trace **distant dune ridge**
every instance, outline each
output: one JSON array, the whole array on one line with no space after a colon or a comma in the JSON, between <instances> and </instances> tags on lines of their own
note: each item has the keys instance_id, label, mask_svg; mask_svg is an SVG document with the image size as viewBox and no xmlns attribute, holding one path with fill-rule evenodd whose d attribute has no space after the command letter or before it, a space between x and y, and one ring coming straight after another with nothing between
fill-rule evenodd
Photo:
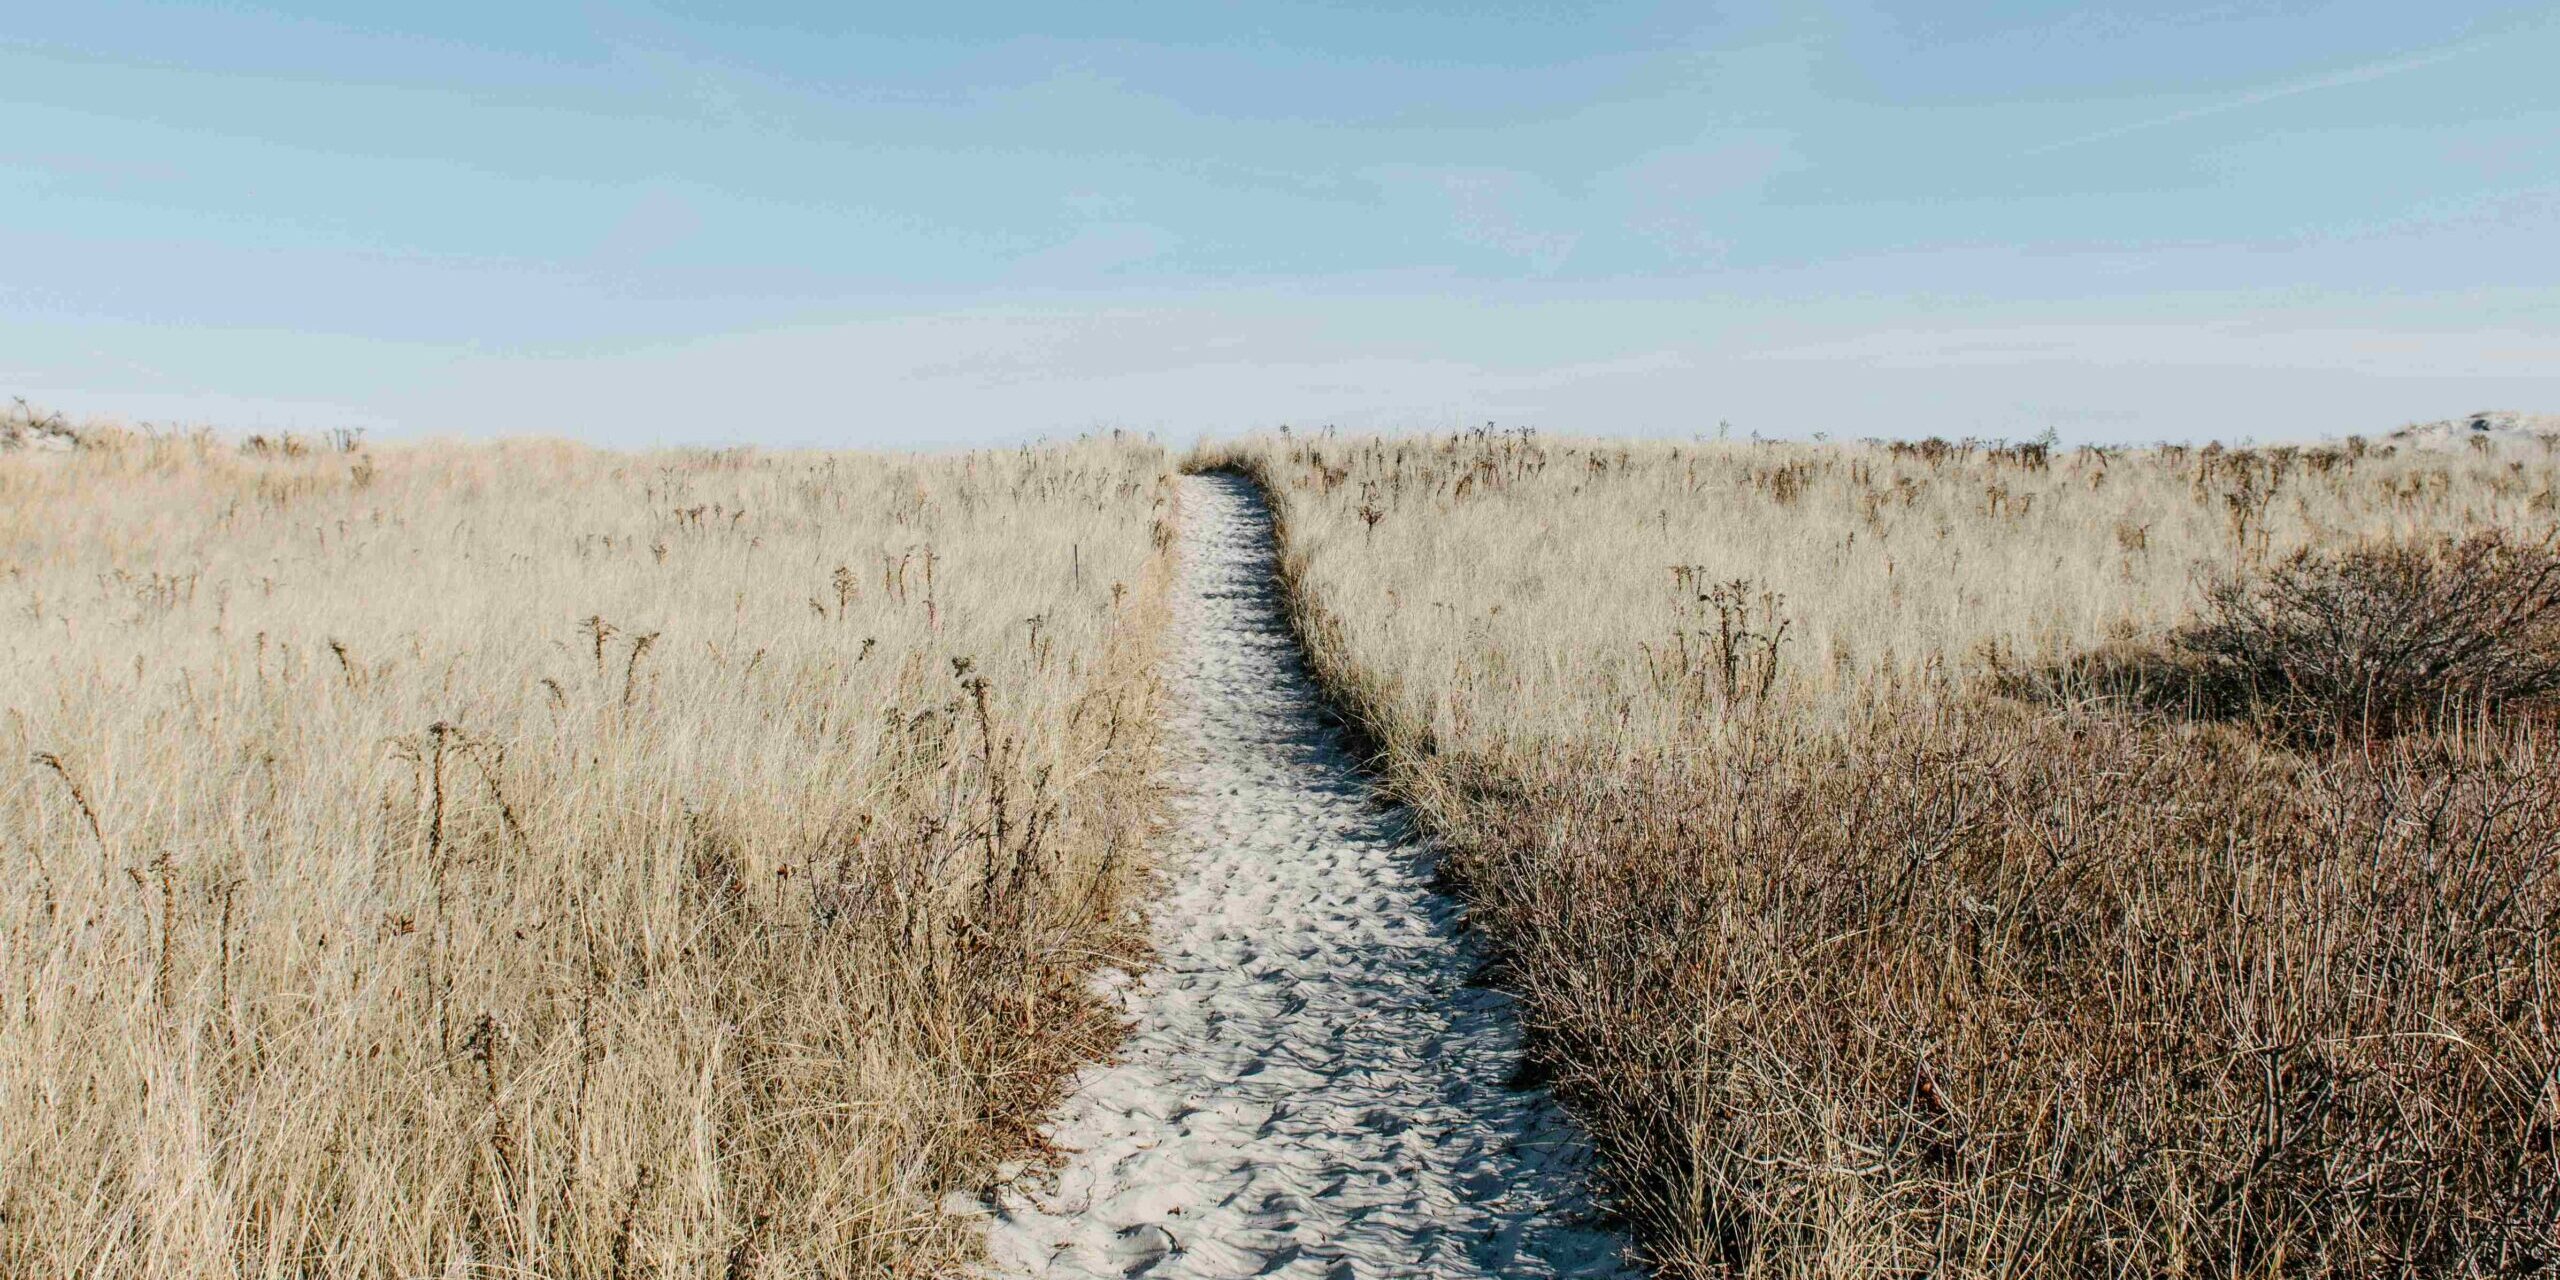
<instances>
[{"instance_id":1,"label":"distant dune ridge","mask_svg":"<svg viewBox=\"0 0 2560 1280\"><path fill-rule=\"evenodd\" d=\"M2390 443L2418 450L2434 450L2479 447L2495 449L2520 448L2546 448L2560 445L2560 414L2536 413L2513 410L2482 410L2458 417L2404 427L2389 436Z\"/></svg>"},{"instance_id":2,"label":"distant dune ridge","mask_svg":"<svg viewBox=\"0 0 2560 1280\"><path fill-rule=\"evenodd\" d=\"M0 410L0 452L39 451L69 451L77 447L77 435L58 413L46 413L32 408L23 400L17 400L5 410Z\"/></svg>"},{"instance_id":3,"label":"distant dune ridge","mask_svg":"<svg viewBox=\"0 0 2560 1280\"><path fill-rule=\"evenodd\" d=\"M2560 448L2560 414L2505 409L2476 411L2455 417L2401 427L2384 438L2385 443L2422 451L2475 448L2498 450ZM0 453L29 452L69 452L79 449L84 433L119 433L135 429L123 420L91 418L76 427L62 414L17 398L0 411Z\"/></svg>"}]
</instances>

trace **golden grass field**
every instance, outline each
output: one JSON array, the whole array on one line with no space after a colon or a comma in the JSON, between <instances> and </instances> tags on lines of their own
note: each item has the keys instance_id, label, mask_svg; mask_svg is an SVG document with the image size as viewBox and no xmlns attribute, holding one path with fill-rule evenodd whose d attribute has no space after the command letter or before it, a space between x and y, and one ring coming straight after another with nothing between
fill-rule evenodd
<instances>
[{"instance_id":1,"label":"golden grass field","mask_svg":"<svg viewBox=\"0 0 2560 1280\"><path fill-rule=\"evenodd\" d=\"M2315 579L2358 547L2504 529L2521 542L2406 558L2456 623L2476 618L2551 672L2560 668L2560 571L2550 547L2560 456L2366 449L2071 451L1943 445L1627 444L1487 433L1427 440L1273 436L1205 450L1194 465L1244 467L1274 494L1296 623L1322 678L1440 839L1530 1023L1535 1062L1592 1129L1652 1262L1676 1276L2454 1275L2529 1271L2560 1247L2560 1041L2549 975L2560 958L2560 767L2535 698L2412 703L2416 731L2375 733L2370 696L2318 738L2281 707L2234 705L2234 674L2197 622L2266 581ZM2349 595L2345 630L2399 600Z\"/></svg>"},{"instance_id":2,"label":"golden grass field","mask_svg":"<svg viewBox=\"0 0 2560 1280\"><path fill-rule=\"evenodd\" d=\"M976 1247L937 1201L1024 1149L1064 1070L1106 1049L1114 1028L1081 993L1082 973L1133 946L1129 891L1156 816L1150 770L1172 492L1162 451L1133 441L931 458L738 452L609 453L545 442L330 450L310 442L86 431L76 453L0 457L0 1226L0 1273L11 1277L872 1275L938 1272Z\"/></svg>"},{"instance_id":3,"label":"golden grass field","mask_svg":"<svg viewBox=\"0 0 2560 1280\"><path fill-rule=\"evenodd\" d=\"M1599 442L1491 432L1387 439L1285 434L1204 446L1184 465L1249 471L1273 502L1292 617L1319 679L1435 839L1530 1033L1526 1079L1550 1083L1594 1136L1608 1189L1657 1273L1681 1278L2515 1275L2560 1262L2560 848L2559 453L2371 448L2050 450L2035 446ZM1132 438L945 456L598 450L552 441L402 446L89 427L0 462L0 1277L966 1275L979 1228L945 1207L1041 1149L1037 1126L1074 1067L1109 1053L1119 1026L1084 987L1097 966L1142 963L1175 535L1174 457Z\"/></svg>"}]
</instances>

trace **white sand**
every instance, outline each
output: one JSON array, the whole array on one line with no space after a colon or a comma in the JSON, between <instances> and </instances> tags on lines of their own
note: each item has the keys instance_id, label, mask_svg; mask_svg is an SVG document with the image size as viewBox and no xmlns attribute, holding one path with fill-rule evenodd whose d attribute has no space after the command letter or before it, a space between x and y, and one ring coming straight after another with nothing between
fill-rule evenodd
<instances>
[{"instance_id":1,"label":"white sand","mask_svg":"<svg viewBox=\"0 0 2560 1280\"><path fill-rule=\"evenodd\" d=\"M1632 1276L1617 1260L1624 1241L1596 1223L1581 1181L1588 1151L1548 1097L1505 1087L1518 1062L1519 1031L1506 996L1467 985L1479 959L1460 932L1461 908L1429 887L1429 853L1414 841L1404 812L1380 800L1328 724L1278 607L1269 517L1249 484L1230 477L1187 477L1173 748L1178 826L1153 916L1159 968L1118 991L1133 1022L1122 1059L1087 1070L1049 1129L1066 1165L1001 1192L989 1231L992 1257L1009 1274L1048 1277L1313 1277Z\"/></svg>"},{"instance_id":2,"label":"white sand","mask_svg":"<svg viewBox=\"0 0 2560 1280\"><path fill-rule=\"evenodd\" d=\"M0 453L66 453L76 448L77 440L74 434L57 419L40 419L14 411L5 416L0 416Z\"/></svg>"},{"instance_id":3,"label":"white sand","mask_svg":"<svg viewBox=\"0 0 2560 1280\"><path fill-rule=\"evenodd\" d=\"M2386 437L2385 443L2424 452L2486 449L2494 453L2529 452L2538 453L2560 442L2560 415L2506 410L2482 410L2456 418L2405 427Z\"/></svg>"}]
</instances>

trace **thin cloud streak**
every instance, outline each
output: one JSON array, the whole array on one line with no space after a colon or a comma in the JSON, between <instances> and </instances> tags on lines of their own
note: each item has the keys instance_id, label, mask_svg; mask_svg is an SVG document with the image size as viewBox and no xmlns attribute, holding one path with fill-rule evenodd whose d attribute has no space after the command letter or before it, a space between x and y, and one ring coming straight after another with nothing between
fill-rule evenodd
<instances>
[{"instance_id":1,"label":"thin cloud streak","mask_svg":"<svg viewBox=\"0 0 2560 1280\"><path fill-rule=\"evenodd\" d=\"M2367 83L2449 62L2487 47L2486 43L2476 41L2397 59L2380 61L2316 77L2291 81L2244 93L2228 99L2114 127L2032 148L2020 154L2026 157L2046 155L2321 90Z\"/></svg>"}]
</instances>

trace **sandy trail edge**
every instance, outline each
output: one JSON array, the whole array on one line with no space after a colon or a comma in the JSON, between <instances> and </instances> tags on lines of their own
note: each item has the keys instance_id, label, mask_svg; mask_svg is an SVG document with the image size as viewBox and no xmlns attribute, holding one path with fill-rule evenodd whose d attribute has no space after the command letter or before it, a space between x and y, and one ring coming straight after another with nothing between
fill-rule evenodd
<instances>
[{"instance_id":1,"label":"sandy trail edge","mask_svg":"<svg viewBox=\"0 0 2560 1280\"><path fill-rule=\"evenodd\" d=\"M1520 1038L1507 996L1467 985L1479 959L1457 928L1462 908L1429 887L1429 859L1402 810L1380 800L1328 722L1280 609L1270 517L1251 482L1232 476L1186 476L1171 758L1176 827L1153 911L1159 967L1136 982L1110 975L1132 1024L1122 1058L1084 1071L1049 1129L1066 1165L997 1194L989 1250L1000 1274L1052 1277L1628 1277L1621 1237L1599 1225L1583 1186L1587 1147L1544 1093L1509 1090Z\"/></svg>"}]
</instances>

